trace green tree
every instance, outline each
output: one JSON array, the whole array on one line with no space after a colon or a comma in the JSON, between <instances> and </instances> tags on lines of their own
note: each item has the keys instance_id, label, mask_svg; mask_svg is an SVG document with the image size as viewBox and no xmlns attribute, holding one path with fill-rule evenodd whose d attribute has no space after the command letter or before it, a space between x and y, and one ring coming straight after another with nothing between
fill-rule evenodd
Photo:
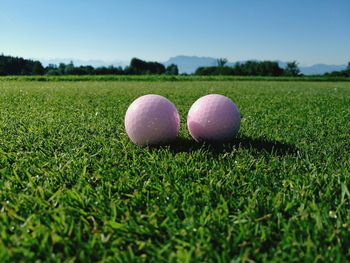
<instances>
[{"instance_id":1,"label":"green tree","mask_svg":"<svg viewBox=\"0 0 350 263\"><path fill-rule=\"evenodd\" d=\"M138 75L143 74L164 74L165 72L165 67L163 64L156 62L147 62L137 58L133 58L130 63L129 67L126 68L125 72L128 74L134 74Z\"/></svg>"},{"instance_id":2,"label":"green tree","mask_svg":"<svg viewBox=\"0 0 350 263\"><path fill-rule=\"evenodd\" d=\"M221 58L217 59L217 66L219 67L223 67L227 64L228 60L225 58Z\"/></svg>"},{"instance_id":3,"label":"green tree","mask_svg":"<svg viewBox=\"0 0 350 263\"><path fill-rule=\"evenodd\" d=\"M39 61L35 61L26 59L19 57L6 56L2 54L1 56L0 54L0 74L3 75L25 75L42 74L44 73L44 69Z\"/></svg>"},{"instance_id":4,"label":"green tree","mask_svg":"<svg viewBox=\"0 0 350 263\"><path fill-rule=\"evenodd\" d=\"M165 72L166 74L171 75L178 75L179 73L179 72L178 68L176 64L172 64L168 66L167 65Z\"/></svg>"},{"instance_id":5,"label":"green tree","mask_svg":"<svg viewBox=\"0 0 350 263\"><path fill-rule=\"evenodd\" d=\"M46 75L53 76L57 76L61 75L61 72L57 69L50 69L46 71Z\"/></svg>"},{"instance_id":6,"label":"green tree","mask_svg":"<svg viewBox=\"0 0 350 263\"><path fill-rule=\"evenodd\" d=\"M286 69L285 67L284 74L287 76L296 76L300 75L300 71L298 67L298 63L295 61L291 62L288 62L287 65Z\"/></svg>"},{"instance_id":7,"label":"green tree","mask_svg":"<svg viewBox=\"0 0 350 263\"><path fill-rule=\"evenodd\" d=\"M65 70L66 66L64 63L60 63L58 67L58 69L60 73L60 75L64 75L65 74Z\"/></svg>"},{"instance_id":8,"label":"green tree","mask_svg":"<svg viewBox=\"0 0 350 263\"><path fill-rule=\"evenodd\" d=\"M33 65L32 74L35 75L43 75L45 72L45 70L41 63L39 61L35 61Z\"/></svg>"},{"instance_id":9,"label":"green tree","mask_svg":"<svg viewBox=\"0 0 350 263\"><path fill-rule=\"evenodd\" d=\"M66 65L65 64L64 74L67 75L75 75L75 69L73 61L70 61L70 63Z\"/></svg>"}]
</instances>

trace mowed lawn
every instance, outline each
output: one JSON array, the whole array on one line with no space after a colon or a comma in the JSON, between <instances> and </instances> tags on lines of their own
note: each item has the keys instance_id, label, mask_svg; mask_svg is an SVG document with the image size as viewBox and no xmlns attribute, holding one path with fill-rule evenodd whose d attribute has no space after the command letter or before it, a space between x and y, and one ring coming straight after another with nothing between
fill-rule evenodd
<instances>
[{"instance_id":1,"label":"mowed lawn","mask_svg":"<svg viewBox=\"0 0 350 263\"><path fill-rule=\"evenodd\" d=\"M350 82L202 81L132 81L46 82L0 81L0 261L89 261L124 262L142 261L163 262L187 262L270 261L282 262L347 261L350 257ZM177 106L181 117L181 130L179 139L171 145L161 147L141 148L132 143L125 134L123 118L128 106L137 97L149 93L164 95ZM238 106L242 115L241 129L237 138L230 143L223 145L198 144L191 140L186 128L186 115L192 103L201 96L217 92L230 97Z\"/></svg>"}]
</instances>

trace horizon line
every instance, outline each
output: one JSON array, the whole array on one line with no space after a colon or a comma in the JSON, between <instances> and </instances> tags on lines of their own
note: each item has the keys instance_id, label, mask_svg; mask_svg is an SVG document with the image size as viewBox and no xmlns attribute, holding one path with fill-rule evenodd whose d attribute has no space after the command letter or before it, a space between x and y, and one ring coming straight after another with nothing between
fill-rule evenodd
<instances>
[{"instance_id":1,"label":"horizon line","mask_svg":"<svg viewBox=\"0 0 350 263\"><path fill-rule=\"evenodd\" d=\"M122 59L116 58L107 60L102 58L88 58L66 57L35 57L29 56L27 57L19 55L12 55L1 52L0 54L6 56L18 57L21 58L35 60L39 61L44 64L47 64L47 62L43 63L43 61L48 60L58 60L58 62L63 61L71 61L74 63L75 61L88 62L99 62L106 65L111 64L122 64L122 65L130 63L133 58L137 58L146 61L150 62L154 62L165 63L172 59L180 57L194 58L205 59L218 59L223 58L227 59L226 57L220 56L222 57L217 57L205 55L186 55L182 54L173 56L171 56L166 60L162 60L150 59L152 60L141 58L143 57L134 56L129 59ZM335 64L333 63L329 64L325 62L319 62L310 64L306 63L299 63L297 59L292 60L274 59L263 59L249 58L251 59L246 59L232 60L228 59L228 63L236 63L250 61L267 61L280 62L284 63L296 61L300 67L311 67L316 65L339 66L345 66L350 62L345 62L342 64Z\"/></svg>"}]
</instances>

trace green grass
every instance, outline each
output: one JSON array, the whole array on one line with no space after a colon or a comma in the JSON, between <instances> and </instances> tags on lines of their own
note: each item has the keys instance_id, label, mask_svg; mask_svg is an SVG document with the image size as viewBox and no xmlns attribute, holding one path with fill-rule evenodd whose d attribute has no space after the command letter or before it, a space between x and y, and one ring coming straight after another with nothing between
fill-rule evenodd
<instances>
[{"instance_id":1,"label":"green grass","mask_svg":"<svg viewBox=\"0 0 350 263\"><path fill-rule=\"evenodd\" d=\"M350 78L344 77L320 76L305 76L295 77L281 76L277 77L261 76L208 76L186 75L180 75L176 76L168 75L84 75L80 76L70 75L66 75L62 76L0 76L0 81L159 81L221 81L294 81L303 81L301 82L310 81L324 81L328 82L330 81L334 82L336 81L345 82L350 81Z\"/></svg>"},{"instance_id":2,"label":"green grass","mask_svg":"<svg viewBox=\"0 0 350 263\"><path fill-rule=\"evenodd\" d=\"M239 261L311 262L350 261L350 82L202 81L153 82L149 81L30 82L2 80L0 84L0 261L39 261L122 262L139 261L168 262ZM149 93L155 93L166 96L177 106L181 116L180 139L168 147L140 148L130 142L124 131L123 118L128 105L137 97ZM239 137L227 145L205 145L193 143L186 130L185 120L188 109L197 98L208 93L221 93L233 99L240 109L243 116Z\"/></svg>"}]
</instances>

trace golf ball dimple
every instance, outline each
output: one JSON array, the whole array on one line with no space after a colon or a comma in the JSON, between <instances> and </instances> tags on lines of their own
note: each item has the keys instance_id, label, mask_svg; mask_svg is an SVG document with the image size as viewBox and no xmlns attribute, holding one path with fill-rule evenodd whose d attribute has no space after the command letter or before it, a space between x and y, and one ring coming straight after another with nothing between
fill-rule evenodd
<instances>
[{"instance_id":1,"label":"golf ball dimple","mask_svg":"<svg viewBox=\"0 0 350 263\"><path fill-rule=\"evenodd\" d=\"M178 135L180 124L180 118L176 107L167 99L159 95L149 94L140 97L133 101L127 110L125 117L125 130L130 139L136 144L141 146L152 145L156 145L169 142L175 139Z\"/></svg>"},{"instance_id":2,"label":"golf ball dimple","mask_svg":"<svg viewBox=\"0 0 350 263\"><path fill-rule=\"evenodd\" d=\"M239 109L232 101L232 100L225 96L217 94L211 94L202 97L195 101L188 112L187 121L187 125L190 135L197 141L227 141L233 138L238 133L240 126L240 121L241 119Z\"/></svg>"}]
</instances>

